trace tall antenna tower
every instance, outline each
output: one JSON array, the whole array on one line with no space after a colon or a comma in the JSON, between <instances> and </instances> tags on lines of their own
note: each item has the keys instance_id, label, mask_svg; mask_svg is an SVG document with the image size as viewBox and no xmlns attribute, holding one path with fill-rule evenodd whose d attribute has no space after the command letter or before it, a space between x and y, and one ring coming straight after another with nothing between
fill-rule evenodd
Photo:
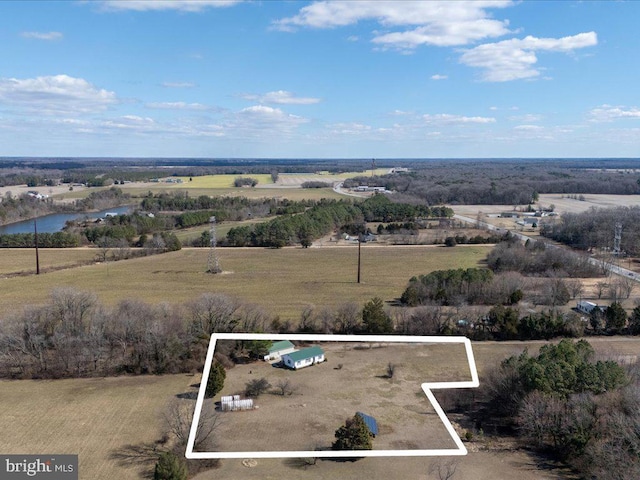
<instances>
[{"instance_id":1,"label":"tall antenna tower","mask_svg":"<svg viewBox=\"0 0 640 480\"><path fill-rule=\"evenodd\" d=\"M209 220L211 225L210 230L210 248L208 258L208 264L207 273L217 274L222 272L222 271L219 265L219 259L217 253L216 247L217 243L216 230L216 220L215 216L211 216Z\"/></svg>"},{"instance_id":2,"label":"tall antenna tower","mask_svg":"<svg viewBox=\"0 0 640 480\"><path fill-rule=\"evenodd\" d=\"M372 159L371 171L371 175L372 177L374 176L374 172L376 167L375 163L375 159Z\"/></svg>"},{"instance_id":3,"label":"tall antenna tower","mask_svg":"<svg viewBox=\"0 0 640 480\"><path fill-rule=\"evenodd\" d=\"M622 224L618 222L615 225L614 239L613 252L614 255L619 256L621 253L621 242L622 228Z\"/></svg>"}]
</instances>

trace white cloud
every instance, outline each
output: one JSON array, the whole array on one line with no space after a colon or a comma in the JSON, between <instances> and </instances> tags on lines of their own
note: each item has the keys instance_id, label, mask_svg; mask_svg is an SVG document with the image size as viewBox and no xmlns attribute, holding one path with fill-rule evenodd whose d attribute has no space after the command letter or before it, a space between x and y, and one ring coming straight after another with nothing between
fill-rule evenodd
<instances>
[{"instance_id":1,"label":"white cloud","mask_svg":"<svg viewBox=\"0 0 640 480\"><path fill-rule=\"evenodd\" d=\"M66 75L58 75L24 79L8 78L0 78L0 106L5 105L42 114L75 113L89 113L105 109L109 106L115 104L118 100L115 93L107 90L98 88L82 78L76 78Z\"/></svg>"},{"instance_id":2,"label":"white cloud","mask_svg":"<svg viewBox=\"0 0 640 480\"><path fill-rule=\"evenodd\" d=\"M539 131L544 130L544 127L538 125L524 124L523 125L519 125L514 127L514 130L525 131Z\"/></svg>"},{"instance_id":3,"label":"white cloud","mask_svg":"<svg viewBox=\"0 0 640 480\"><path fill-rule=\"evenodd\" d=\"M400 0L389 1L375 0L338 0L334 1L317 1L301 9L297 15L278 20L273 24L275 28L284 31L293 31L300 27L323 28L333 28L356 24L361 21L369 21L374 20L387 29L398 27L414 27L406 30L383 33L374 32L373 42L380 45L405 50L410 50L424 44L442 46L462 45L489 37L496 37L509 33L508 22L490 18L487 10L493 8L505 8L514 4L511 0L430 1L424 2Z\"/></svg>"},{"instance_id":4,"label":"white cloud","mask_svg":"<svg viewBox=\"0 0 640 480\"><path fill-rule=\"evenodd\" d=\"M492 82L500 82L537 77L541 72L534 67L538 61L536 51L544 51L570 53L577 49L597 45L597 35L594 31L560 38L537 38L529 35L523 39L512 39L499 42L480 45L463 53L460 60L465 65L484 69L483 79Z\"/></svg>"},{"instance_id":5,"label":"white cloud","mask_svg":"<svg viewBox=\"0 0 640 480\"><path fill-rule=\"evenodd\" d=\"M511 121L528 124L532 123L539 122L543 119L542 115L536 114L522 114L524 115L510 116L509 119Z\"/></svg>"},{"instance_id":6,"label":"white cloud","mask_svg":"<svg viewBox=\"0 0 640 480\"><path fill-rule=\"evenodd\" d=\"M197 111L216 110L216 107L211 107L203 104L197 103L175 102L151 102L144 105L148 108L156 109L177 110L192 110Z\"/></svg>"},{"instance_id":7,"label":"white cloud","mask_svg":"<svg viewBox=\"0 0 640 480\"><path fill-rule=\"evenodd\" d=\"M163 87L170 88L193 88L197 85L196 84L191 82L164 82L161 84Z\"/></svg>"},{"instance_id":8,"label":"white cloud","mask_svg":"<svg viewBox=\"0 0 640 480\"><path fill-rule=\"evenodd\" d=\"M227 7L241 2L243 0L102 0L100 3L105 10L114 11L123 10L146 11L169 10L176 10L190 12L199 12L209 8Z\"/></svg>"},{"instance_id":9,"label":"white cloud","mask_svg":"<svg viewBox=\"0 0 640 480\"><path fill-rule=\"evenodd\" d=\"M52 41L59 40L63 38L63 33L54 31L48 32L38 32L32 31L30 32L22 32L20 35L24 38L35 39L39 40Z\"/></svg>"},{"instance_id":10,"label":"white cloud","mask_svg":"<svg viewBox=\"0 0 640 480\"><path fill-rule=\"evenodd\" d=\"M282 90L268 92L262 95L246 94L241 96L242 98L253 101L257 101L261 103L272 104L285 104L306 105L319 103L321 99L310 97L296 97L293 93Z\"/></svg>"},{"instance_id":11,"label":"white cloud","mask_svg":"<svg viewBox=\"0 0 640 480\"><path fill-rule=\"evenodd\" d=\"M350 35L352 36L347 37L347 40L351 42L355 42L359 41L359 37L355 35Z\"/></svg>"},{"instance_id":12,"label":"white cloud","mask_svg":"<svg viewBox=\"0 0 640 480\"><path fill-rule=\"evenodd\" d=\"M472 117L449 114L437 114L433 115L429 114L422 115L422 119L428 124L441 125L484 124L495 123L496 119L492 117L484 117L476 116Z\"/></svg>"},{"instance_id":13,"label":"white cloud","mask_svg":"<svg viewBox=\"0 0 640 480\"><path fill-rule=\"evenodd\" d=\"M443 80L448 79L448 77L447 75L435 74L430 77L433 80Z\"/></svg>"},{"instance_id":14,"label":"white cloud","mask_svg":"<svg viewBox=\"0 0 640 480\"><path fill-rule=\"evenodd\" d=\"M328 127L331 131L332 134L347 135L362 135L371 132L372 128L371 126L355 122L345 122L328 125Z\"/></svg>"},{"instance_id":15,"label":"white cloud","mask_svg":"<svg viewBox=\"0 0 640 480\"><path fill-rule=\"evenodd\" d=\"M610 122L619 119L640 119L640 109L636 107L614 106L605 104L590 110L590 119L595 122Z\"/></svg>"},{"instance_id":16,"label":"white cloud","mask_svg":"<svg viewBox=\"0 0 640 480\"><path fill-rule=\"evenodd\" d=\"M235 120L230 123L233 127L270 128L287 128L297 126L309 122L306 118L284 112L280 109L262 105L250 106L239 111Z\"/></svg>"}]
</instances>

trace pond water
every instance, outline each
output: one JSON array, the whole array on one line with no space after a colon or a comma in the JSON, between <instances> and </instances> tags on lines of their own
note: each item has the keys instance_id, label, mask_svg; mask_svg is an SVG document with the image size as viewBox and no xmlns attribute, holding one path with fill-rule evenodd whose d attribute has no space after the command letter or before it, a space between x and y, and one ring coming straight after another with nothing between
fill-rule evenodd
<instances>
[{"instance_id":1,"label":"pond water","mask_svg":"<svg viewBox=\"0 0 640 480\"><path fill-rule=\"evenodd\" d=\"M111 212L118 214L126 213L132 210L132 206L121 206L97 212L85 213L74 213L52 214L37 218L37 228L39 233L54 233L62 230L67 221L79 219L86 217L91 218L100 218ZM31 233L34 231L34 221L32 219L0 226L0 234Z\"/></svg>"}]
</instances>

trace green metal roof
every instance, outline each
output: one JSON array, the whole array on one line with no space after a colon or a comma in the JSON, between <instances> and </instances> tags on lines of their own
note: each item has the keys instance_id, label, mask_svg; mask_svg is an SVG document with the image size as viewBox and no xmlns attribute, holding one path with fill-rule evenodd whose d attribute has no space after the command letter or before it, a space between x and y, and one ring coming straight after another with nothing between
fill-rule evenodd
<instances>
[{"instance_id":1,"label":"green metal roof","mask_svg":"<svg viewBox=\"0 0 640 480\"><path fill-rule=\"evenodd\" d=\"M269 349L269 354L279 351L291 348L295 348L291 341L285 340L281 341L273 342L270 348Z\"/></svg>"},{"instance_id":2,"label":"green metal roof","mask_svg":"<svg viewBox=\"0 0 640 480\"><path fill-rule=\"evenodd\" d=\"M294 362L296 362L310 358L316 357L324 354L324 351L318 346L314 346L312 347L306 348L298 351L287 354Z\"/></svg>"}]
</instances>

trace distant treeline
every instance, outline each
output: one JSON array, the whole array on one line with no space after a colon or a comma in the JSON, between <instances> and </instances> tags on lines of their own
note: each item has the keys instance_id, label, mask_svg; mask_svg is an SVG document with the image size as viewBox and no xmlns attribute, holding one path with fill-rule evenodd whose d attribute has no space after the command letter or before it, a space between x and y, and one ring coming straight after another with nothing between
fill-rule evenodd
<instances>
[{"instance_id":1,"label":"distant treeline","mask_svg":"<svg viewBox=\"0 0 640 480\"><path fill-rule=\"evenodd\" d=\"M345 225L360 224L367 222L406 222L421 218L436 216L452 216L453 212L449 208L439 207L430 208L423 205L412 205L393 202L383 195L376 195L364 201L359 203L323 199L302 213L293 215L284 215L267 222L250 226L235 227L228 232L225 243L230 246L261 246L278 248L299 243L307 247L314 240L330 233L335 229L339 229Z\"/></svg>"},{"instance_id":2,"label":"distant treeline","mask_svg":"<svg viewBox=\"0 0 640 480\"><path fill-rule=\"evenodd\" d=\"M56 232L54 233L38 233L38 247L47 248L58 248L77 247L81 243L78 235L65 232ZM35 245L35 237L33 233L23 233L21 234L0 234L0 248L33 248Z\"/></svg>"},{"instance_id":3,"label":"distant treeline","mask_svg":"<svg viewBox=\"0 0 640 480\"><path fill-rule=\"evenodd\" d=\"M303 188L309 189L326 188L330 188L332 187L332 183L319 181L306 181L301 184L302 189Z\"/></svg>"},{"instance_id":4,"label":"distant treeline","mask_svg":"<svg viewBox=\"0 0 640 480\"><path fill-rule=\"evenodd\" d=\"M622 228L621 243L621 250L632 256L640 255L640 245L637 241L640 235L640 207L621 207L602 209L593 208L583 213L564 213L557 222L545 223L541 228L541 234L577 249L585 250L613 248L616 224L620 224Z\"/></svg>"},{"instance_id":5,"label":"distant treeline","mask_svg":"<svg viewBox=\"0 0 640 480\"><path fill-rule=\"evenodd\" d=\"M571 162L504 161L500 162L485 161L473 162L453 161L426 163L407 173L378 176L361 176L344 182L345 187L354 187L360 185L383 186L387 189L413 196L432 205L445 204L490 204L523 205L537 202L540 193L585 194L636 194L640 192L639 174L625 173L585 168L584 165Z\"/></svg>"},{"instance_id":6,"label":"distant treeline","mask_svg":"<svg viewBox=\"0 0 640 480\"><path fill-rule=\"evenodd\" d=\"M204 210L211 211L216 217L216 221L239 221L251 218L257 218L275 215L298 213L313 205L314 201L295 201L284 199L251 199L244 197L231 197L221 196L211 197L204 195L196 197L191 197L184 193L163 194L150 195L144 198L141 203L141 209L153 212L172 211L191 211Z\"/></svg>"}]
</instances>

